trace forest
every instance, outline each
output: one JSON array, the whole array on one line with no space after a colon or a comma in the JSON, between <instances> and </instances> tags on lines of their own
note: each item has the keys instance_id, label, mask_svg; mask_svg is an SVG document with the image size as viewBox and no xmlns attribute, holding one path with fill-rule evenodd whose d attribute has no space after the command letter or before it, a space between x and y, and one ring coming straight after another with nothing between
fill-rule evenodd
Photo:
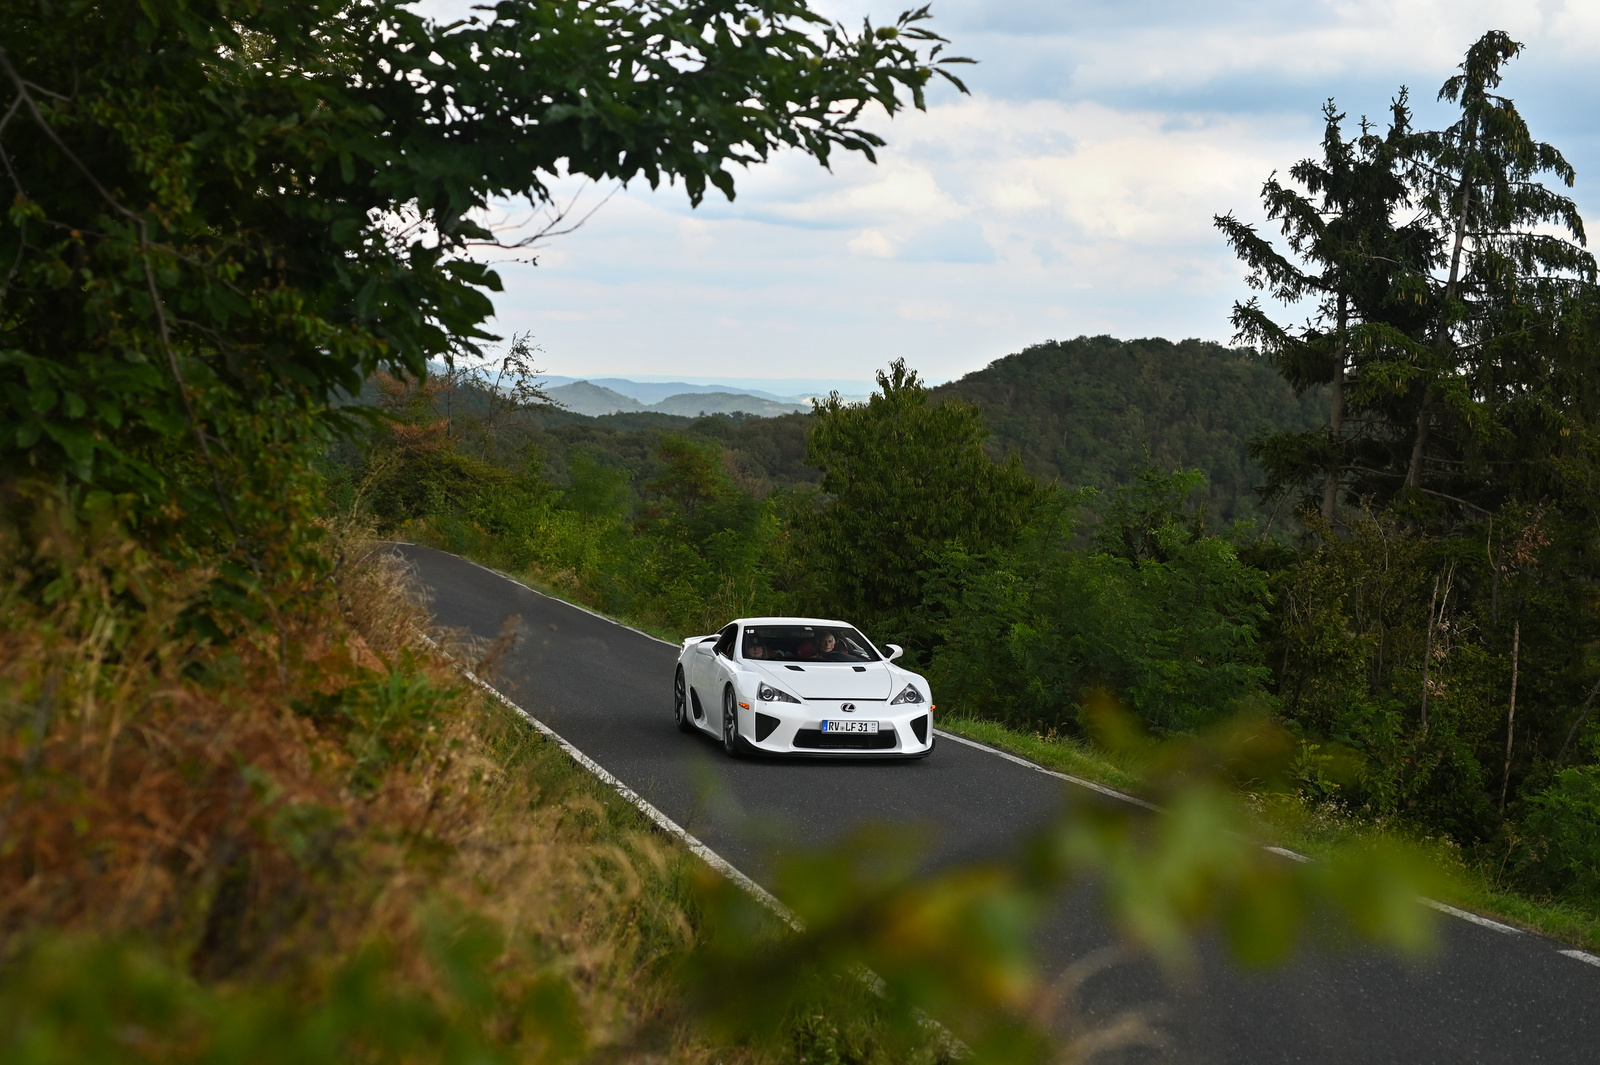
<instances>
[{"instance_id":1,"label":"forest","mask_svg":"<svg viewBox=\"0 0 1600 1065\"><path fill-rule=\"evenodd\" d=\"M1600 908L1600 669L1596 579L1597 292L1581 219L1560 189L1573 175L1557 150L1532 139L1512 101L1494 92L1516 45L1488 34L1441 92L1460 112L1447 130L1413 130L1404 93L1382 128L1327 109L1321 154L1266 180L1261 204L1280 241L1227 214L1215 222L1269 300L1314 311L1302 326L1279 325L1258 296L1239 301L1233 315L1243 347L1101 337L1040 344L934 389L901 360L882 370L869 403L821 402L811 414L769 419L584 418L513 403L480 372L413 384L384 378L375 397L395 427L329 466L342 506L368 507L389 529L486 560L572 598L675 636L713 630L733 616L786 612L849 618L908 649L952 710L1031 732L1085 733L1084 699L1111 692L1156 735L1192 734L1249 707L1269 713L1298 737L1297 787L1307 802L1452 841L1518 891ZM447 419L440 395L461 394Z\"/></svg>"},{"instance_id":2,"label":"forest","mask_svg":"<svg viewBox=\"0 0 1600 1065\"><path fill-rule=\"evenodd\" d=\"M679 184L693 206L781 150L828 162L887 148L863 117L924 108L930 82L966 90L927 9L848 28L793 0L508 1L444 25L395 0L7 0L0 18L0 264L0 1058L17 1062L824 1061L1063 1061L1060 981L1032 958L1029 925L1072 884L1097 886L1125 943L1177 970L1212 933L1245 963L1281 962L1324 916L1384 945L1419 950L1430 940L1420 896L1449 886L1408 847L1366 846L1318 863L1281 862L1253 841L1248 801L1265 793L1445 843L1509 891L1592 915L1600 911L1600 662L1596 662L1597 291L1563 156L1534 138L1499 84L1519 45L1489 32L1440 91L1459 114L1447 129L1416 130L1403 92L1382 127L1328 109L1320 152L1263 185L1264 232L1229 214L1215 220L1261 295L1234 307L1235 346L1097 337L1039 345L935 390L902 358L881 367L873 397L777 418L571 415L545 403L534 339L490 334L501 277L479 257L492 201L556 211L553 176ZM803 920L781 922L471 683L498 650L436 629L383 540L431 542L663 635L698 633L752 611L836 614L907 648L949 713L1140 752L1168 821L1128 811L1064 815L1008 863L924 875L917 856L868 831L787 864L773 884Z\"/></svg>"}]
</instances>

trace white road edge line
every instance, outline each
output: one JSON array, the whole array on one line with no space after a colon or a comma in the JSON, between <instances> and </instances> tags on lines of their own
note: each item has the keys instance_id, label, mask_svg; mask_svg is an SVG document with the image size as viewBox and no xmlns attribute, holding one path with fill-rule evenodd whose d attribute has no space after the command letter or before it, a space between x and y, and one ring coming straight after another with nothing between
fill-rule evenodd
<instances>
[{"instance_id":1,"label":"white road edge line","mask_svg":"<svg viewBox=\"0 0 1600 1065\"><path fill-rule=\"evenodd\" d=\"M543 735L555 743L575 761L619 794L665 832L681 841L695 855L739 886L796 931L803 931L803 925L795 914L773 895L727 861L564 738L466 667L458 662L454 666L464 677L513 711ZM423 634L423 638L436 652L449 657L431 638Z\"/></svg>"},{"instance_id":2,"label":"white road edge line","mask_svg":"<svg viewBox=\"0 0 1600 1065\"><path fill-rule=\"evenodd\" d=\"M1521 935L1523 930L1429 898L1421 897L1420 900L1426 905L1438 911L1504 934Z\"/></svg>"},{"instance_id":3,"label":"white road edge line","mask_svg":"<svg viewBox=\"0 0 1600 1065\"><path fill-rule=\"evenodd\" d=\"M635 805L664 830L681 839L694 853L733 879L797 931L803 929L797 918L776 898L699 841L560 736L464 667L460 667L463 674L509 706ZM1032 770L1159 813L1160 807L1150 802L1083 778L1061 773L995 747L935 728L934 735L983 751ZM678 646L584 607L534 589L513 578L468 559L462 560L533 593L552 599L672 648ZM1523 930L1422 896L1419 900L1438 911L1504 934L1523 934ZM1268 851L1298 862L1312 862L1312 858L1278 846L1265 846ZM1600 966L1600 957L1580 951L1560 950L1561 954ZM436 650L438 645L423 635ZM404 546L419 546L390 540Z\"/></svg>"},{"instance_id":4,"label":"white road edge line","mask_svg":"<svg viewBox=\"0 0 1600 1065\"><path fill-rule=\"evenodd\" d=\"M1114 798L1158 812L1162 808L1145 800L1091 781L1052 770L1006 751L936 728L934 733L943 738L993 754L1008 761ZM1419 897L1419 901L1435 910L1503 934L1522 935L1523 930L1426 897ZM1314 860L1310 857L1280 846L1267 845L1263 848L1269 852L1300 863L1307 863ZM1600 966L1600 958L1583 952L1563 951L1560 952Z\"/></svg>"},{"instance_id":5,"label":"white road edge line","mask_svg":"<svg viewBox=\"0 0 1600 1065\"><path fill-rule=\"evenodd\" d=\"M661 644L681 650L682 645L672 643L616 620L598 612L561 598L533 588L514 578L469 559L462 558L469 564L508 581L534 594L557 601L580 611Z\"/></svg>"},{"instance_id":6,"label":"white road edge line","mask_svg":"<svg viewBox=\"0 0 1600 1065\"><path fill-rule=\"evenodd\" d=\"M939 737L984 751L1016 764L1126 802L1159 812L1160 807L1145 800L1085 779L1055 771L1011 753L940 729L935 728L934 733Z\"/></svg>"}]
</instances>

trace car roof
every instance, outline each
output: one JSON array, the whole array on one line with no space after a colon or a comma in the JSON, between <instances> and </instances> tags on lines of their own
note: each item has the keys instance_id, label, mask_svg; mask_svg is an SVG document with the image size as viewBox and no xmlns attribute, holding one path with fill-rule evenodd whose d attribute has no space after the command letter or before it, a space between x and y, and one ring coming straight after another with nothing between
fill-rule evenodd
<instances>
[{"instance_id":1,"label":"car roof","mask_svg":"<svg viewBox=\"0 0 1600 1065\"><path fill-rule=\"evenodd\" d=\"M825 619L805 617L755 617L749 618L736 619L733 623L743 626L758 625L796 625L856 627L847 622L831 619Z\"/></svg>"}]
</instances>

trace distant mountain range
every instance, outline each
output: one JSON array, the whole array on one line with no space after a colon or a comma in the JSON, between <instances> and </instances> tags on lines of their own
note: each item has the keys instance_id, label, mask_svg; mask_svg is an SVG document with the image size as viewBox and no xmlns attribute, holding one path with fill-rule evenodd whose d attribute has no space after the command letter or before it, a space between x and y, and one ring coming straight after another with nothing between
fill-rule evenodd
<instances>
[{"instance_id":1,"label":"distant mountain range","mask_svg":"<svg viewBox=\"0 0 1600 1065\"><path fill-rule=\"evenodd\" d=\"M811 405L766 394L732 392L709 386L698 389L680 382L658 384L634 382L621 379L601 379L605 382L579 380L546 388L551 399L572 412L588 416L598 416L622 412L652 412L691 417L709 414L743 413L764 417L809 411ZM611 385L632 386L632 396ZM646 403L638 395L653 401Z\"/></svg>"},{"instance_id":2,"label":"distant mountain range","mask_svg":"<svg viewBox=\"0 0 1600 1065\"><path fill-rule=\"evenodd\" d=\"M691 393L722 393L755 397L771 401L802 405L808 410L812 399L826 397L831 391L839 391L846 399L863 400L876 388L872 381L839 379L707 378L671 379L648 377L643 380L613 377L576 378L557 375L544 375L542 379L548 387L560 387L583 382L616 392L647 407L673 397Z\"/></svg>"}]
</instances>

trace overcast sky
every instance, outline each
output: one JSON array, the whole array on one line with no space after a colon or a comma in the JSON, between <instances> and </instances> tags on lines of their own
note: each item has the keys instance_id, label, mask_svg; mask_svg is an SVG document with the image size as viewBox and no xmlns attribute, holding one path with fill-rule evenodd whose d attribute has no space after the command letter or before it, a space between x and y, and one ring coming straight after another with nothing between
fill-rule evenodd
<instances>
[{"instance_id":1,"label":"overcast sky","mask_svg":"<svg viewBox=\"0 0 1600 1065\"><path fill-rule=\"evenodd\" d=\"M1244 290L1241 271L1210 223L1228 209L1257 220L1261 181L1317 149L1321 101L1331 96L1352 116L1382 118L1397 87L1409 85L1423 127L1449 121L1434 95L1472 42L1488 28L1505 29L1527 46L1504 84L1539 138L1553 142L1579 170L1574 194L1584 214L1600 222L1600 0L1351 0L1340 2L1125 0L935 0L935 27L980 64L963 70L972 95L936 91L927 111L876 123L889 142L877 166L841 158L830 173L796 153L737 176L738 199L690 209L680 186L652 192L642 183L616 193L581 229L544 247L537 266L506 265L496 329L533 332L549 372L575 376L677 374L697 376L863 378L899 355L934 381L958 376L1034 342L1087 334L1230 340L1227 312ZM865 13L885 22L905 5L824 0L818 8L855 25Z\"/></svg>"}]
</instances>

